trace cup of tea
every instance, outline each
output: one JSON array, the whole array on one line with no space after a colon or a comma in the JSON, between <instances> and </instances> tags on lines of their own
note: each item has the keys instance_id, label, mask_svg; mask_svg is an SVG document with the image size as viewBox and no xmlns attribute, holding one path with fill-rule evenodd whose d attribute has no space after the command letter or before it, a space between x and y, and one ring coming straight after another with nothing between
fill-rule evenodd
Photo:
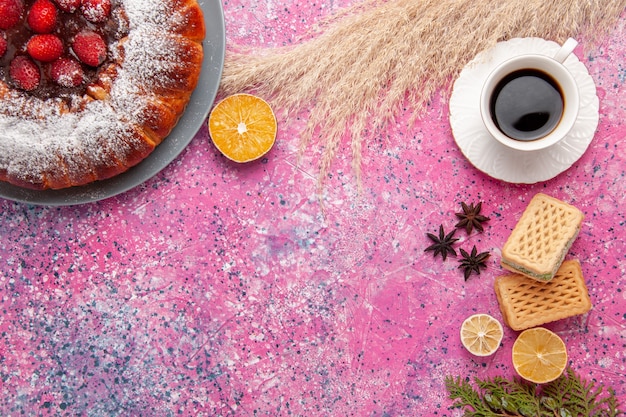
<instances>
[{"instance_id":1,"label":"cup of tea","mask_svg":"<svg viewBox=\"0 0 626 417\"><path fill-rule=\"evenodd\" d=\"M563 63L579 43L570 37L561 47L555 55L527 54L516 56L501 63L489 74L482 88L480 99L481 118L488 132L498 141L509 148L521 151L534 151L548 148L565 138L574 126L578 116L579 106L579 90L575 79Z\"/></svg>"}]
</instances>

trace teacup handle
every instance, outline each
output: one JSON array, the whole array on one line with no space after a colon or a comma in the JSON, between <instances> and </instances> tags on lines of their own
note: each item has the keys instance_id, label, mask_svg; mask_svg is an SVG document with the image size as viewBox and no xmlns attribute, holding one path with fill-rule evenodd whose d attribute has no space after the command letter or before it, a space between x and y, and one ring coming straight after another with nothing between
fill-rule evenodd
<instances>
[{"instance_id":1,"label":"teacup handle","mask_svg":"<svg viewBox=\"0 0 626 417\"><path fill-rule=\"evenodd\" d=\"M561 47L554 57L555 60L563 64L567 58L574 50L578 44L576 40L572 38L568 38Z\"/></svg>"}]
</instances>

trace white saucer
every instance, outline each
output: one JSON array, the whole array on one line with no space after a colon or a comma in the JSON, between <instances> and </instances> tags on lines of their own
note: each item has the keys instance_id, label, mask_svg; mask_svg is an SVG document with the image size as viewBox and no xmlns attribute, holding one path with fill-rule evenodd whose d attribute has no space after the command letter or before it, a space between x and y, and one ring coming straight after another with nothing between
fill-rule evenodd
<instances>
[{"instance_id":1,"label":"white saucer","mask_svg":"<svg viewBox=\"0 0 626 417\"><path fill-rule=\"evenodd\" d=\"M450 122L455 141L466 158L478 169L492 177L506 182L531 184L552 179L572 166L586 151L594 136L599 120L599 100L597 96L595 84L584 64L572 53L566 60L565 65L571 72L578 84L580 93L580 106L578 118L572 130L565 139L549 148L542 151L527 152L511 150L500 143L488 133L481 120L479 103L482 86L489 73L501 62L515 56L530 53L541 53L553 56L560 48L559 44L539 38L515 38L508 41L498 43L495 47L480 53L463 69L454 84L450 102Z\"/></svg>"}]
</instances>

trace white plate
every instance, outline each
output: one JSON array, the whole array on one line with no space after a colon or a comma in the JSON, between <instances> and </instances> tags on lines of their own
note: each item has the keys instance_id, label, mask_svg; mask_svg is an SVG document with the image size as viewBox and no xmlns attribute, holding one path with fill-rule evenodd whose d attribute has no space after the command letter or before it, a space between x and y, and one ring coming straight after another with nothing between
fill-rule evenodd
<instances>
[{"instance_id":1,"label":"white plate","mask_svg":"<svg viewBox=\"0 0 626 417\"><path fill-rule=\"evenodd\" d=\"M486 130L481 119L479 103L482 86L489 73L500 63L515 56L530 53L554 55L561 46L557 43L539 38L515 38L508 41L498 43L495 47L480 53L463 69L454 84L450 102L450 122L455 141L464 155L476 168L492 177L506 182L531 184L552 179L572 166L586 151L593 138L599 122L599 100L597 96L595 84L584 64L572 53L564 63L578 83L580 94L580 103L579 116L572 130L563 141L543 151L526 152L511 150L493 138Z\"/></svg>"},{"instance_id":2,"label":"white plate","mask_svg":"<svg viewBox=\"0 0 626 417\"><path fill-rule=\"evenodd\" d=\"M168 137L141 163L125 172L110 179L99 181L83 186L57 190L36 191L0 182L0 197L24 203L54 206L66 206L94 202L120 194L141 184L160 172L182 152L195 136L203 124L216 97L222 73L225 49L225 25L221 0L200 0L198 2L203 11L206 25L206 37L203 43L204 49L204 58L198 84L192 95L186 111Z\"/></svg>"}]
</instances>

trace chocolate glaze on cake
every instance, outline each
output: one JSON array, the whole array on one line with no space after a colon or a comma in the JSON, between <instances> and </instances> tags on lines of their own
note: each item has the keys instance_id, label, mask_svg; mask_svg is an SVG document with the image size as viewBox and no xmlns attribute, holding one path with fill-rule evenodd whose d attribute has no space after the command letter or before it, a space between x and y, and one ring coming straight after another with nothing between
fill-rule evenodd
<instances>
[{"instance_id":1,"label":"chocolate glaze on cake","mask_svg":"<svg viewBox=\"0 0 626 417\"><path fill-rule=\"evenodd\" d=\"M142 161L169 134L180 118L198 81L203 56L202 41L205 35L204 21L200 7L195 0L114 0L111 18L97 29L108 41L108 58L98 69L86 69L86 84L68 90L60 88L43 76L41 86L30 93L14 87L7 74L7 62L19 51L9 50L0 62L0 131L0 179L22 187L37 189L56 189L85 184L117 175ZM62 16L61 37L71 38L79 26L84 24L78 17ZM11 42L16 40L10 37L29 36L16 29L6 32Z\"/></svg>"}]
</instances>

